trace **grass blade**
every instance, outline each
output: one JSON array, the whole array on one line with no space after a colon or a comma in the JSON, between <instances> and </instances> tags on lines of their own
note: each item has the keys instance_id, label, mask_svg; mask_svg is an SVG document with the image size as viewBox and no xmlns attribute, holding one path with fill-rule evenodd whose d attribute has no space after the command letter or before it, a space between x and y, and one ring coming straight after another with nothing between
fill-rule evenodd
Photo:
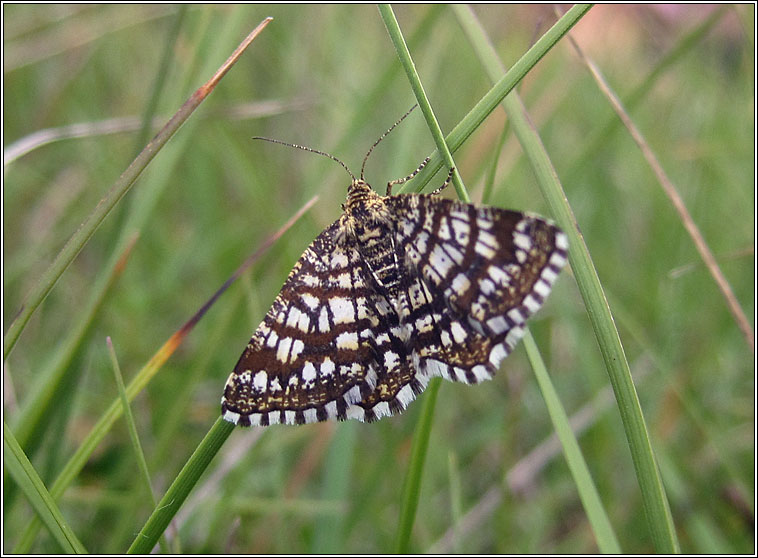
<instances>
[{"instance_id":1,"label":"grass blade","mask_svg":"<svg viewBox=\"0 0 758 558\"><path fill-rule=\"evenodd\" d=\"M568 417L553 384L531 333L527 330L523 342L541 390L557 435L560 439L566 461L570 469L584 508L590 523L600 551L607 554L621 554L621 548L599 495L570 424Z\"/></svg>"},{"instance_id":2,"label":"grass blade","mask_svg":"<svg viewBox=\"0 0 758 558\"><path fill-rule=\"evenodd\" d=\"M10 475L25 494L38 516L61 547L67 553L76 553L83 554L88 552L65 521L57 505L21 448L6 423L4 421L4 438L3 442L4 450L4 462Z\"/></svg>"},{"instance_id":3,"label":"grass blade","mask_svg":"<svg viewBox=\"0 0 758 558\"><path fill-rule=\"evenodd\" d=\"M139 438L133 415L131 411L117 357L110 336L106 340L110 358L113 366L114 374L123 411L132 445L138 465L138 470L146 492L153 506L157 504L153 493L151 480L148 468ZM161 536L160 545L163 553L168 553L168 547L164 538Z\"/></svg>"},{"instance_id":4,"label":"grass blade","mask_svg":"<svg viewBox=\"0 0 758 558\"><path fill-rule=\"evenodd\" d=\"M549 376L531 333L527 330L524 338L524 342L527 353L547 406L557 434L560 439L566 459L575 481L581 499L594 533L599 549L605 553L620 553L621 549L608 517L606 513L570 425L566 413ZM479 22L471 9L458 4L453 8L460 22L492 80L496 81L499 76L505 73L494 50L489 43ZM524 117L525 112L516 92L512 92L504 101L509 123L513 123L514 130L520 130L522 143L529 142L539 150L541 146L541 142ZM549 188L550 184L543 184L543 189Z\"/></svg>"},{"instance_id":5,"label":"grass blade","mask_svg":"<svg viewBox=\"0 0 758 558\"><path fill-rule=\"evenodd\" d=\"M641 491L648 524L656 549L660 552L677 552L679 547L668 503L636 391L622 344L596 271L583 238L579 233L575 218L545 150L526 115L526 111L518 96L513 95L505 100L506 111L519 140L536 173L539 186L557 221L568 235L570 244L569 260L587 309L615 393ZM481 57L492 80L503 71L498 58L480 42L474 42L482 52Z\"/></svg>"},{"instance_id":6,"label":"grass blade","mask_svg":"<svg viewBox=\"0 0 758 558\"><path fill-rule=\"evenodd\" d=\"M127 397L130 402L135 398L157 373L165 362L179 346L194 327L226 289L251 265L314 204L317 198L313 197L305 204L290 220L271 236L252 254L245 261L202 307L175 333L169 338L132 380L126 388ZM81 470L97 446L120 416L122 409L121 402L114 400L89 433L53 483L51 493L54 498L59 498ZM39 524L32 521L27 528L13 552L21 553L28 552Z\"/></svg>"},{"instance_id":7,"label":"grass blade","mask_svg":"<svg viewBox=\"0 0 758 558\"><path fill-rule=\"evenodd\" d=\"M441 383L440 378L435 378L429 383L423 398L423 405L419 422L416 428L412 445L408 471L405 478L402 491L402 502L398 528L395 541L394 552L398 554L407 554L414 521L420 495L420 489L421 477L427 452L437 396Z\"/></svg>"},{"instance_id":8,"label":"grass blade","mask_svg":"<svg viewBox=\"0 0 758 558\"><path fill-rule=\"evenodd\" d=\"M574 39L569 35L570 40L576 51L595 79L598 85L640 149L646 160L658 179L660 185L678 213L681 221L691 238L701 258L721 293L751 352L755 353L754 334L747 317L741 307L729 283L684 203L677 189L666 173L652 150L609 85L594 62L586 57Z\"/></svg>"},{"instance_id":9,"label":"grass blade","mask_svg":"<svg viewBox=\"0 0 758 558\"><path fill-rule=\"evenodd\" d=\"M161 149L210 93L243 52L272 19L268 17L254 30L246 38L214 75L192 95L162 129L132 162L65 245L28 295L19 312L4 336L3 354L6 359L31 316L47 295L105 218L131 187L139 176Z\"/></svg>"},{"instance_id":10,"label":"grass blade","mask_svg":"<svg viewBox=\"0 0 758 558\"><path fill-rule=\"evenodd\" d=\"M380 4L379 10L402 65L406 72L409 81L436 145L438 151L441 155L448 169L455 169L455 164L440 127L419 77L396 18L390 4ZM459 198L463 201L470 203L470 199L461 179L460 174L456 169L451 177Z\"/></svg>"},{"instance_id":11,"label":"grass blade","mask_svg":"<svg viewBox=\"0 0 758 558\"><path fill-rule=\"evenodd\" d=\"M435 378L430 381L428 389L429 393L425 395L421 418L416 429L409 467L403 487L402 505L395 545L395 552L402 554L407 552L420 494L421 477L427 452L437 394L441 383L441 378ZM383 4L378 7L415 95L424 115L439 152L443 154L443 158L449 169L455 169L455 164L440 127L429 102L394 13L389 5ZM451 176L459 197L462 201L471 202L459 173L455 170Z\"/></svg>"},{"instance_id":12,"label":"grass blade","mask_svg":"<svg viewBox=\"0 0 758 558\"><path fill-rule=\"evenodd\" d=\"M520 81L539 61L583 16L592 6L585 4L577 4L569 10L537 41L479 101L445 138L445 142L451 152L455 152L463 143L481 124ZM430 161L413 181L413 189L419 192L442 166L443 160L439 150L430 155ZM412 188L407 185L400 191L408 191Z\"/></svg>"},{"instance_id":13,"label":"grass blade","mask_svg":"<svg viewBox=\"0 0 758 558\"><path fill-rule=\"evenodd\" d=\"M219 416L208 433L198 446L169 488L128 550L129 554L148 554L152 549L195 485L202 474L208 467L212 459L235 428L235 424L225 421Z\"/></svg>"},{"instance_id":14,"label":"grass blade","mask_svg":"<svg viewBox=\"0 0 758 558\"><path fill-rule=\"evenodd\" d=\"M505 96L557 40L562 33L552 32L558 24L537 43L541 48L535 50L536 44L517 64L519 70L507 74L503 81L495 86L477 105L464 120L469 122L470 129L468 133L459 133L460 143L449 149L450 138L453 133L445 139L429 103L394 14L389 5L380 5L379 9L388 31L437 146L436 155L442 153L440 159L451 169L456 168L451 152L464 141L494 108L498 104L491 101L501 95ZM411 532L420 494L420 480L427 449L437 391L441 380L436 378L430 382L428 390L433 392L425 397L421 420L417 428L410 463L403 490L403 501L396 540L395 551L399 553L407 552ZM460 199L470 203L469 197L458 172L453 172L453 180ZM442 165L439 161L435 168L427 171L429 178ZM574 14L585 13L581 10L574 10ZM427 166L427 170L432 164L433 160ZM424 182L416 188L423 187Z\"/></svg>"}]
</instances>

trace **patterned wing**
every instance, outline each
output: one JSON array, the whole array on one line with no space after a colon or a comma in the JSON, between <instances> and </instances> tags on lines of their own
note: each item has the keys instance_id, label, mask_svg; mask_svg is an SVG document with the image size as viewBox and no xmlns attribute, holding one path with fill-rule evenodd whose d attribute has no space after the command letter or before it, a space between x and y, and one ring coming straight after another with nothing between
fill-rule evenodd
<instances>
[{"instance_id":1,"label":"patterned wing","mask_svg":"<svg viewBox=\"0 0 758 558\"><path fill-rule=\"evenodd\" d=\"M325 420L343 415L348 405L360 400L371 388L376 373L369 364L373 354L370 345L360 339L359 332L374 325L377 319L365 301L372 296L365 283L358 253L350 243L336 240L341 230L340 221L336 221L316 238L293 268L275 301L251 339L227 381L222 402L222 414L226 420L245 426L282 423L299 424Z\"/></svg>"},{"instance_id":2,"label":"patterned wing","mask_svg":"<svg viewBox=\"0 0 758 558\"><path fill-rule=\"evenodd\" d=\"M410 291L416 342L416 359L427 376L441 376L453 381L476 383L490 378L524 333L524 324L542 305L567 258L568 243L565 234L552 224L537 216L489 207L481 207L428 195L391 196L386 201L397 217L397 243L402 261L418 279Z\"/></svg>"},{"instance_id":3,"label":"patterned wing","mask_svg":"<svg viewBox=\"0 0 758 558\"><path fill-rule=\"evenodd\" d=\"M418 361L414 350L415 344L414 331L410 323L404 318L406 311L403 299L387 298L377 293L368 301L373 313L378 319L374 328L363 330L362 334L373 355L369 365L376 372L375 380L370 391L365 391L362 399L346 409L345 417L369 422L401 412L424 390L428 382L428 378L419 372Z\"/></svg>"},{"instance_id":4,"label":"patterned wing","mask_svg":"<svg viewBox=\"0 0 758 558\"><path fill-rule=\"evenodd\" d=\"M344 223L340 219L320 234L297 262L268 313L254 334L227 381L222 402L222 413L225 419L240 425L299 424L335 419L355 418L369 420L390 414L398 408L395 395L401 401L414 399L409 394L423 390L414 379L415 372L407 346L410 332L400 323L394 304L378 291L371 274L350 236L344 234ZM369 397L378 382L380 398L362 413L349 406Z\"/></svg>"}]
</instances>

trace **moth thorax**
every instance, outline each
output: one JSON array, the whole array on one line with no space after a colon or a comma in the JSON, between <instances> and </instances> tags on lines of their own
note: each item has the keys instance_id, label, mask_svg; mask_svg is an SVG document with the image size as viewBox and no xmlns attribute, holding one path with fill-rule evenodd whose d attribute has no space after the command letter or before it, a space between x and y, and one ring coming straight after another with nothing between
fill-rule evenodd
<instances>
[{"instance_id":1,"label":"moth thorax","mask_svg":"<svg viewBox=\"0 0 758 558\"><path fill-rule=\"evenodd\" d=\"M366 182L362 180L354 180L349 187L345 207L345 211L350 214L358 218L366 218L370 212L374 209L377 202L380 201L380 197L376 194Z\"/></svg>"}]
</instances>

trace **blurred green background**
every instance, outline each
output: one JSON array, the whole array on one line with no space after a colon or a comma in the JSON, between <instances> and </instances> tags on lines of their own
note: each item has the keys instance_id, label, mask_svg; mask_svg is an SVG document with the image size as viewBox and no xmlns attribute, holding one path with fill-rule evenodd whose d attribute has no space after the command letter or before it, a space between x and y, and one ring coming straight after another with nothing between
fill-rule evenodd
<instances>
[{"instance_id":1,"label":"blurred green background","mask_svg":"<svg viewBox=\"0 0 758 558\"><path fill-rule=\"evenodd\" d=\"M216 417L225 379L300 253L338 215L349 180L341 167L322 157L250 139L258 134L329 151L358 173L363 156L374 140L415 102L376 7L312 5L188 6L171 49L167 72L158 70L178 8L166 5L4 5L3 331L7 329L26 295L68 239L146 142L137 132L159 74L166 78L155 110L163 123L209 77L250 30L269 14L274 20L117 206L35 313L4 366L4 419L12 426L84 317L95 285L108 275L125 239L140 233L123 272L109 289L66 367L68 372L42 434L31 441L32 463L48 485L117 393L104 339L110 335L127 381L263 241L316 193L320 202L214 305L133 405L156 494L160 497ZM753 356L666 195L568 42L561 41L518 87L563 184L611 304L641 400L683 552L754 552L755 388ZM572 34L601 68L677 187L748 316L755 312L754 6L646 6L594 6ZM389 552L395 535L401 488L420 402L403 414L374 424L338 423L235 432L169 530L186 552ZM471 387L445 383L440 391L411 547L417 552L521 553L596 552L595 542L522 347L516 349L493 382ZM594 335L569 270L531 326L565 407L579 422L581 446L624 552L647 553L651 545L632 462ZM122 419L100 446L59 505L78 536L91 552L123 552L152 510L136 479L134 458ZM448 133L491 86L449 6L398 5L395 11L442 129ZM491 205L548 213L516 140L496 110L454 156L474 202L481 201L486 177L498 157ZM476 5L475 10L506 66L513 64L556 19L550 6ZM381 144L367 164L366 177L380 193L388 180L407 175L435 147L420 113L415 113ZM33 515L23 496L8 489L3 504L6 553ZM35 146L33 133L82 123L81 136ZM33 550L56 553L58 546L42 530ZM116 117L127 129L103 134L101 124Z\"/></svg>"}]
</instances>

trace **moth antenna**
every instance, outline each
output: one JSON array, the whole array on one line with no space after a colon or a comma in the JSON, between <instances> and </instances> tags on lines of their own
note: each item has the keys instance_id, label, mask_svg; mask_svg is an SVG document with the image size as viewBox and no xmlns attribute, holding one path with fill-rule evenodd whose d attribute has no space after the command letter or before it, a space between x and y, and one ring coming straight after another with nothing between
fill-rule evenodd
<instances>
[{"instance_id":1,"label":"moth antenna","mask_svg":"<svg viewBox=\"0 0 758 558\"><path fill-rule=\"evenodd\" d=\"M252 138L255 140L262 140L287 146L318 154L329 158L339 163L348 173L351 177L352 181L356 181L355 177L346 164L336 157L328 153L317 150L306 146L290 143L275 139L257 136Z\"/></svg>"},{"instance_id":2,"label":"moth antenna","mask_svg":"<svg viewBox=\"0 0 758 558\"><path fill-rule=\"evenodd\" d=\"M374 149L387 135L409 115L419 104L414 104L402 117L389 128L386 132L381 135L371 147L365 155L361 169L360 179L364 181L364 170L367 160Z\"/></svg>"}]
</instances>

